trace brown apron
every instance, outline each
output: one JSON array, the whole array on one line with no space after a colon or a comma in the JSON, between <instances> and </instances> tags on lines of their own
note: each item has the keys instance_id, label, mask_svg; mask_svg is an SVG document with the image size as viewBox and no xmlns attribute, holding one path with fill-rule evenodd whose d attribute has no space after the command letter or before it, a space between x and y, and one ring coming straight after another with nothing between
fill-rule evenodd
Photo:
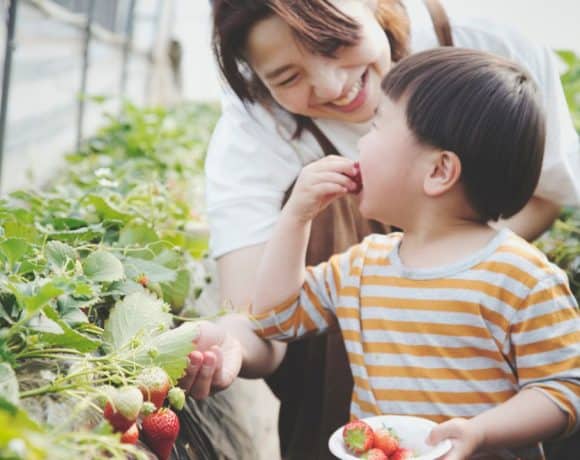
<instances>
[{"instance_id":1,"label":"brown apron","mask_svg":"<svg viewBox=\"0 0 580 460\"><path fill-rule=\"evenodd\" d=\"M326 334L291 343L280 367L267 381L271 389L280 400L279 433L282 456L285 460L303 460L334 459L327 446L329 437L336 429L348 421L353 382L344 343L339 329L337 325ZM385 225L362 218L356 200L353 196L347 196L334 202L313 221L311 235L307 253L307 265L314 265L329 259L331 255L345 251L371 233L386 233ZM450 27L444 10L437 0L426 0L440 44L444 46L452 46ZM311 120L307 120L306 128L317 140L326 155L339 154L334 146ZM291 191L291 187L286 194L286 199Z\"/></svg>"}]
</instances>

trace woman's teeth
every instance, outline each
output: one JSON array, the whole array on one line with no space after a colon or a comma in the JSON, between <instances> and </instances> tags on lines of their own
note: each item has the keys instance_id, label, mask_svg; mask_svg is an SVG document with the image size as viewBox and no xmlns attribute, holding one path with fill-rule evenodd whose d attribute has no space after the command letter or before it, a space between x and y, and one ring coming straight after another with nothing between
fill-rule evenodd
<instances>
[{"instance_id":1,"label":"woman's teeth","mask_svg":"<svg viewBox=\"0 0 580 460\"><path fill-rule=\"evenodd\" d=\"M352 87L346 96L343 97L334 101L333 100L333 104L339 106L345 106L351 103L357 97L363 86L362 76Z\"/></svg>"}]
</instances>

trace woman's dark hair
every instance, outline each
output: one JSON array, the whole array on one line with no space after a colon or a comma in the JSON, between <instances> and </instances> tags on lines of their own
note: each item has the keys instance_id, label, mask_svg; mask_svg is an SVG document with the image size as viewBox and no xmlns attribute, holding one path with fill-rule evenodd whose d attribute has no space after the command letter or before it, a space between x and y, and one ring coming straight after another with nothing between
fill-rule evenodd
<instances>
[{"instance_id":1,"label":"woman's dark hair","mask_svg":"<svg viewBox=\"0 0 580 460\"><path fill-rule=\"evenodd\" d=\"M538 183L542 165L546 131L544 115L537 88L530 75L516 63L484 52L457 48L440 48L415 54L402 60L387 74L382 83L383 90L392 101L405 101L407 125L421 143L454 152L459 157L462 167L461 180L471 204L483 221L510 217L522 209L532 196Z\"/></svg>"},{"instance_id":2,"label":"woman's dark hair","mask_svg":"<svg viewBox=\"0 0 580 460\"><path fill-rule=\"evenodd\" d=\"M330 57L334 56L335 51L342 46L354 46L359 38L359 27L358 23L340 11L328 0L213 0L213 32L212 47L221 73L236 95L244 102L258 102L267 104L272 102L269 92L251 68L246 58L245 52L248 36L251 28L260 21L274 15L281 17L290 27L299 43L311 52ZM384 29L390 43L392 59L396 62L407 54L409 35L409 27L408 18L400 0L377 0L377 19ZM297 125L295 137L299 136L304 126L304 117L295 114Z\"/></svg>"}]
</instances>

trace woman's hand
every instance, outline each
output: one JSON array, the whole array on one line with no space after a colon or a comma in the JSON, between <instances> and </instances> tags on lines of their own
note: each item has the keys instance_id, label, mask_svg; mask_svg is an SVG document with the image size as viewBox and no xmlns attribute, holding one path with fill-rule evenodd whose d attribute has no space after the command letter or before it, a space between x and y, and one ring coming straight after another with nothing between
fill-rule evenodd
<instances>
[{"instance_id":1,"label":"woman's hand","mask_svg":"<svg viewBox=\"0 0 580 460\"><path fill-rule=\"evenodd\" d=\"M310 164L304 167L297 180L292 193L284 209L288 213L301 222L309 222L336 198L351 192L355 192L360 188L355 179L359 173L358 165L351 160L340 156L331 155Z\"/></svg>"},{"instance_id":2,"label":"woman's hand","mask_svg":"<svg viewBox=\"0 0 580 460\"><path fill-rule=\"evenodd\" d=\"M431 445L435 445L447 439L451 441L453 445L452 449L445 455L438 460L464 460L468 459L484 445L485 436L481 429L479 429L473 421L460 418L455 418L434 427L427 439L427 443Z\"/></svg>"},{"instance_id":3,"label":"woman's hand","mask_svg":"<svg viewBox=\"0 0 580 460\"><path fill-rule=\"evenodd\" d=\"M239 341L218 324L204 321L199 323L199 334L194 343L197 349L189 354L189 362L185 375L178 384L195 399L204 399L213 392L222 390L230 386L239 374L242 363L242 347Z\"/></svg>"}]
</instances>

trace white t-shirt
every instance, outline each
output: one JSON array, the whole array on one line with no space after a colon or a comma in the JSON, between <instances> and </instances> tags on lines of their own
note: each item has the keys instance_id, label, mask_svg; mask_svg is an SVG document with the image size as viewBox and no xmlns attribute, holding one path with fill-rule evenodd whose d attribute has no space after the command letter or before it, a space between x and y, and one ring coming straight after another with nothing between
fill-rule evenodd
<instances>
[{"instance_id":1,"label":"white t-shirt","mask_svg":"<svg viewBox=\"0 0 580 460\"><path fill-rule=\"evenodd\" d=\"M284 193L296 178L303 166L323 156L323 152L311 134L305 131L299 140L291 140L293 121L289 115L281 110L273 115L256 103L248 109L231 91L225 91L222 100L222 115L213 134L206 160L206 195L212 257L218 257L234 250L266 242L280 213ZM536 195L562 205L577 206L580 202L580 152L578 136L574 128L561 86L557 62L551 50L531 42L509 27L481 18L450 17L454 46L483 50L501 55L519 62L529 70L539 86L542 93L547 115L547 136L543 167ZM357 147L358 139L369 130L370 123L354 124L319 118L316 123L343 156L354 159L358 156ZM406 0L406 5L411 25L411 53L436 47L438 43L428 11L421 0Z\"/></svg>"}]
</instances>

